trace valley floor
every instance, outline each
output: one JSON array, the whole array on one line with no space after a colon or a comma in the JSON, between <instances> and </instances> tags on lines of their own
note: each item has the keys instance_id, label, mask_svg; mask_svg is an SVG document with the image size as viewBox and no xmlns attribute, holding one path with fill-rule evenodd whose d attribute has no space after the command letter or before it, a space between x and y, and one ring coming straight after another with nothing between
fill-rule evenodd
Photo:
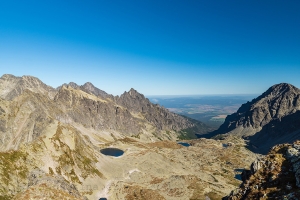
<instances>
[{"instance_id":1,"label":"valley floor","mask_svg":"<svg viewBox=\"0 0 300 200\"><path fill-rule=\"evenodd\" d=\"M197 199L203 199L207 196L211 199L219 199L228 194L241 183L238 179L241 169L248 167L255 160L255 155L244 148L242 141L235 141L238 143L234 143L225 144L220 141L202 139L190 141L191 147L184 147L173 142L165 141L150 143L141 143L129 138L125 138L104 146L116 147L125 150L124 155L120 157L102 156L100 169L106 179L100 184L94 183L94 185L86 186L82 185L82 189L93 188L93 198L124 199L168 199L172 200Z\"/></svg>"}]
</instances>

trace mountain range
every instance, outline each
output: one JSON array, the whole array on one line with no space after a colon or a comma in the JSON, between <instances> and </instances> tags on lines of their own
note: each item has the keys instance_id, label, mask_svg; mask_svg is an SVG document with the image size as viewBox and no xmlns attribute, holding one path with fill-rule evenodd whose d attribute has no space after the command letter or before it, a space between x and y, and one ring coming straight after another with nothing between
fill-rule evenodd
<instances>
[{"instance_id":1,"label":"mountain range","mask_svg":"<svg viewBox=\"0 0 300 200\"><path fill-rule=\"evenodd\" d=\"M0 80L0 197L6 199L54 199L59 197L69 199L97 199L108 196L113 199L119 189L117 185L127 183L123 192L119 195L124 196L120 199L130 199L131 190L127 191L128 184L133 188L140 188L154 195L172 196L172 187L165 190L164 194L158 193L150 187L154 183L152 179L164 181L167 185L176 176L183 173L182 165L180 160L186 159L182 154L187 151L175 142L179 139L194 137L198 134L207 132L211 129L203 123L175 114L156 104L152 104L149 100L135 90L131 89L119 96L110 95L89 83L80 86L74 83L64 84L56 89L45 84L37 78L30 76L17 77L12 75L3 75ZM115 159L101 154L100 150L107 147L116 147L121 149L127 154L120 159ZM171 158L167 149L178 149L176 154ZM185 183L183 196L190 195L190 190ZM223 194L228 190L217 187L216 189ZM144 179L148 181L148 191L145 184L139 182ZM183 164L186 168L190 168L188 162ZM197 172L189 171L186 176ZM141 177L128 178L132 175ZM157 152L158 148L165 151ZM154 165L160 166L158 170Z\"/></svg>"},{"instance_id":2,"label":"mountain range","mask_svg":"<svg viewBox=\"0 0 300 200\"><path fill-rule=\"evenodd\" d=\"M201 122L171 112L160 105L151 103L146 97L133 89L118 96L111 95L88 82L83 85L73 83L63 84L57 88L50 87L37 78L30 76L17 77L6 73L0 79L0 199L97 199L101 198L114 199L169 199L173 200L194 199L220 199L225 196L230 199L238 199L243 196L240 189L234 193L229 193L240 185L242 176L244 186L246 179L258 184L253 166L260 166L260 160L265 159L263 165L270 167L270 161L274 162L274 155L282 156L291 145L275 147L268 156L259 155L268 152L273 145L289 142L299 139L300 125L300 89L286 83L274 85L258 97L242 105L235 113L228 115L223 125L216 131L209 134L213 139L196 138L212 131L210 127ZM107 148L119 148L125 153L119 157L113 157L102 154L101 150ZM259 195L256 189L249 193L249 198ZM178 140L188 143L189 148L178 144ZM245 170L251 165L250 174ZM289 177L296 177L289 172ZM298 148L296 142L293 147Z\"/></svg>"},{"instance_id":3,"label":"mountain range","mask_svg":"<svg viewBox=\"0 0 300 200\"><path fill-rule=\"evenodd\" d=\"M195 139L195 135L210 129L206 125L170 112L166 109L158 105L153 104L143 95L132 89L128 92L124 92L121 96L116 96L110 95L89 83L79 86L75 83L64 84L56 89L48 86L35 77L29 76L16 77L12 75L3 75L0 79L0 112L1 116L0 125L0 150L16 149L23 143L32 141L39 136L50 126L57 122L67 124L76 127L98 131L102 140L112 140L115 138L121 138L125 136L133 136L138 137L142 140L152 141L165 139L174 140L183 135L185 130L193 129L195 134L191 134Z\"/></svg>"}]
</instances>

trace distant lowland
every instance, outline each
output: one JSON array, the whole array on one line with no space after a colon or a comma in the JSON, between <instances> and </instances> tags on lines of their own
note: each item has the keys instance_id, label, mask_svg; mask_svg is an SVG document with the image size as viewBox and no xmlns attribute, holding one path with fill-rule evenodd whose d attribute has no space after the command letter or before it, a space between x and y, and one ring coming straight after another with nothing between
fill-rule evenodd
<instances>
[{"instance_id":1,"label":"distant lowland","mask_svg":"<svg viewBox=\"0 0 300 200\"><path fill-rule=\"evenodd\" d=\"M163 106L169 110L175 113L189 117L193 119L198 120L208 125L214 129L218 129L221 124L225 121L226 116L231 114L237 111L240 106L244 103L253 99L259 95L253 94L237 94L235 95L159 95L152 95L147 96L152 103L159 104Z\"/></svg>"}]
</instances>

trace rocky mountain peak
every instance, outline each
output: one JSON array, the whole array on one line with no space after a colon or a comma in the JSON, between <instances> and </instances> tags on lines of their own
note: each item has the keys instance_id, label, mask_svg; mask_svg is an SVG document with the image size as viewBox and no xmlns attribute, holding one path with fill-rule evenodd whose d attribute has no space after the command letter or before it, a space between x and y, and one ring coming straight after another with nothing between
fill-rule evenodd
<instances>
[{"instance_id":1,"label":"rocky mountain peak","mask_svg":"<svg viewBox=\"0 0 300 200\"><path fill-rule=\"evenodd\" d=\"M258 98L259 99L268 97L270 98L275 97L282 96L287 94L300 93L300 90L294 86L290 84L286 83L282 83L274 85L271 87Z\"/></svg>"},{"instance_id":2,"label":"rocky mountain peak","mask_svg":"<svg viewBox=\"0 0 300 200\"><path fill-rule=\"evenodd\" d=\"M71 82L67 85L75 89L76 89L80 86L76 84L77 83Z\"/></svg>"},{"instance_id":3,"label":"rocky mountain peak","mask_svg":"<svg viewBox=\"0 0 300 200\"><path fill-rule=\"evenodd\" d=\"M142 95L138 92L133 88L131 88L128 93L132 96L140 95Z\"/></svg>"},{"instance_id":4,"label":"rocky mountain peak","mask_svg":"<svg viewBox=\"0 0 300 200\"><path fill-rule=\"evenodd\" d=\"M93 85L92 83L88 82L87 81L84 85L80 86L81 89L86 92L90 94L95 94L93 95L104 97L108 96L108 95L105 91L101 90Z\"/></svg>"},{"instance_id":5,"label":"rocky mountain peak","mask_svg":"<svg viewBox=\"0 0 300 200\"><path fill-rule=\"evenodd\" d=\"M245 137L251 136L250 139L255 148L265 146L263 152L265 153L271 145L275 145L275 137L280 143L287 142L293 142L291 141L295 136L296 132L300 131L300 125L294 122L300 120L299 116L300 108L300 90L291 84L281 83L282 84L277 84L271 87L265 92L257 98L242 105L237 112L228 116L217 132L222 134L227 133L236 134Z\"/></svg>"},{"instance_id":6,"label":"rocky mountain peak","mask_svg":"<svg viewBox=\"0 0 300 200\"><path fill-rule=\"evenodd\" d=\"M92 90L94 90L96 88L91 82L87 82L83 85L81 85L87 89Z\"/></svg>"},{"instance_id":7,"label":"rocky mountain peak","mask_svg":"<svg viewBox=\"0 0 300 200\"><path fill-rule=\"evenodd\" d=\"M63 87L63 86L67 88L67 87L71 87L75 89L79 88L79 85L75 84L77 83L71 82L70 83L66 84L68 83L65 83L57 88L57 90L58 90Z\"/></svg>"},{"instance_id":8,"label":"rocky mountain peak","mask_svg":"<svg viewBox=\"0 0 300 200\"><path fill-rule=\"evenodd\" d=\"M6 74L0 78L0 97L7 100L11 100L18 96L22 94L25 89L29 90L33 92L38 93L46 94L49 98L53 99L56 92L57 91L53 88L43 83L42 81L35 77L31 76L27 76L17 77L12 75Z\"/></svg>"},{"instance_id":9,"label":"rocky mountain peak","mask_svg":"<svg viewBox=\"0 0 300 200\"><path fill-rule=\"evenodd\" d=\"M136 89L131 88L128 92L124 92L119 98L116 98L116 103L126 108L133 113L142 113L145 119L149 122L156 125L159 130L167 129L168 130L175 130L177 131L181 129L180 127L190 128L196 126L190 121L183 117L171 112L165 108L156 104L152 104L144 95L135 90Z\"/></svg>"},{"instance_id":10,"label":"rocky mountain peak","mask_svg":"<svg viewBox=\"0 0 300 200\"><path fill-rule=\"evenodd\" d=\"M79 86L79 85L73 82L68 83L70 84L64 84L56 89L59 90L62 86L74 88L72 89L78 89L83 91L89 94L90 94L100 97L108 97L109 95L104 91L99 89L92 84L93 83L88 82L83 85Z\"/></svg>"},{"instance_id":11,"label":"rocky mountain peak","mask_svg":"<svg viewBox=\"0 0 300 200\"><path fill-rule=\"evenodd\" d=\"M139 92L132 88L127 92L125 91L117 100L117 102L125 107L129 108L131 111L136 112L147 112L148 109L154 106L150 103L150 101L144 95L139 93Z\"/></svg>"},{"instance_id":12,"label":"rocky mountain peak","mask_svg":"<svg viewBox=\"0 0 300 200\"><path fill-rule=\"evenodd\" d=\"M7 79L18 78L16 76L9 74L5 74L1 76L0 79Z\"/></svg>"}]
</instances>

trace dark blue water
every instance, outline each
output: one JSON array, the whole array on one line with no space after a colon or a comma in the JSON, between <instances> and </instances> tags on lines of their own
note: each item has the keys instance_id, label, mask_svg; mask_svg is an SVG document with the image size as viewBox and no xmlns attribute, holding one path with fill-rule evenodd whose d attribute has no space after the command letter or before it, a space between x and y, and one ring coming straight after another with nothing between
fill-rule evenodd
<instances>
[{"instance_id":1,"label":"dark blue water","mask_svg":"<svg viewBox=\"0 0 300 200\"><path fill-rule=\"evenodd\" d=\"M192 146L188 143L180 142L177 143L183 146L187 147Z\"/></svg>"},{"instance_id":2,"label":"dark blue water","mask_svg":"<svg viewBox=\"0 0 300 200\"><path fill-rule=\"evenodd\" d=\"M124 151L120 149L114 148L104 148L106 149L101 149L100 152L105 155L110 156L118 157L123 155L124 153Z\"/></svg>"}]
</instances>

